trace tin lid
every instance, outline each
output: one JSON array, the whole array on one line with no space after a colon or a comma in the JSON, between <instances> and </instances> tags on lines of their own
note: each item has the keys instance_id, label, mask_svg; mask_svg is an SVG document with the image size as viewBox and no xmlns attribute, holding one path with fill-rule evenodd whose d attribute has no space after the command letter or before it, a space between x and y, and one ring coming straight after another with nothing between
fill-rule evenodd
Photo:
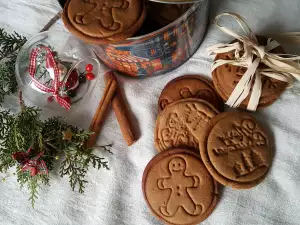
<instances>
[{"instance_id":1,"label":"tin lid","mask_svg":"<svg viewBox=\"0 0 300 225\"><path fill-rule=\"evenodd\" d=\"M193 3L198 2L203 0L149 0L149 1L161 3L172 4L182 4Z\"/></svg>"}]
</instances>

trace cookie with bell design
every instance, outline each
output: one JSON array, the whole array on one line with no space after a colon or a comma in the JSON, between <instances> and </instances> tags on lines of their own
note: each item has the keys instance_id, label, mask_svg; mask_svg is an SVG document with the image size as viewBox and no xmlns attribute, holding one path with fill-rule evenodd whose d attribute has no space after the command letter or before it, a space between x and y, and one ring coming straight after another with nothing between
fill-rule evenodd
<instances>
[{"instance_id":1,"label":"cookie with bell design","mask_svg":"<svg viewBox=\"0 0 300 225\"><path fill-rule=\"evenodd\" d=\"M218 187L216 182L207 170L201 161L200 157L196 153L183 149L172 149L174 150L165 151L155 156L148 164L145 169L143 176L142 186L145 199L152 213L158 218L168 224L179 225L188 225L197 224L204 220L213 212L218 200Z\"/></svg>"}]
</instances>

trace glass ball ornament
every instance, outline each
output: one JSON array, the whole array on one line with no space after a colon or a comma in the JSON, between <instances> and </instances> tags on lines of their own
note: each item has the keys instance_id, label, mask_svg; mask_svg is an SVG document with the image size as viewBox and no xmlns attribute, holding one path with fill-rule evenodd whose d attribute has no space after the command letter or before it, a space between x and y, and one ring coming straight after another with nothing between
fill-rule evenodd
<instances>
[{"instance_id":1,"label":"glass ball ornament","mask_svg":"<svg viewBox=\"0 0 300 225\"><path fill-rule=\"evenodd\" d=\"M66 32L52 31L47 31L38 34L27 41L25 45L21 49L18 54L16 62L16 76L19 88L23 92L23 97L34 105L43 108L49 108L55 110L64 110L62 106L58 103L57 99L52 92L47 91L38 84L57 90L57 95L70 101L71 108L79 104L91 91L95 85L99 76L106 68L99 62L91 48L71 34ZM53 64L49 63L49 52L41 50L35 57L35 62L33 65L33 52L37 49L50 49L57 69L55 71ZM86 81L85 76L88 72L86 70L87 64L89 69L95 75L95 79ZM30 69L34 65L36 71L33 76ZM58 83L58 88L55 84L55 77L57 77Z\"/></svg>"}]
</instances>

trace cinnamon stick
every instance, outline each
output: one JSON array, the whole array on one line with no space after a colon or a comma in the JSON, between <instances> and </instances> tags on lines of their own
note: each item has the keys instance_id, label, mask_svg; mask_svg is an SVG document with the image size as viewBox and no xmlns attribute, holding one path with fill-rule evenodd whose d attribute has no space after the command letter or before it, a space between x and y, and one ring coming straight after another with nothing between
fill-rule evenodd
<instances>
[{"instance_id":1,"label":"cinnamon stick","mask_svg":"<svg viewBox=\"0 0 300 225\"><path fill-rule=\"evenodd\" d=\"M117 88L116 92L112 100L112 107L113 109L119 124L123 137L129 147L130 146L137 141L136 140L136 139L133 132L132 126L129 119L129 113L124 102L124 99L120 92L119 88ZM108 77L105 77L105 81L107 85L109 81ZM113 72L111 72L112 76L114 76Z\"/></svg>"},{"instance_id":2,"label":"cinnamon stick","mask_svg":"<svg viewBox=\"0 0 300 225\"><path fill-rule=\"evenodd\" d=\"M50 19L50 21L42 28L43 29L39 31L42 32L49 30L49 29L57 20L61 18L61 13L62 15L63 10L60 10L54 17Z\"/></svg>"},{"instance_id":3,"label":"cinnamon stick","mask_svg":"<svg viewBox=\"0 0 300 225\"><path fill-rule=\"evenodd\" d=\"M107 73L103 76L107 82L106 81L106 86L103 94L102 99L101 99L95 114L90 125L90 131L94 133L91 135L90 139L87 143L87 148L89 148L93 147L96 143L97 138L99 134L104 121L105 116L108 109L112 100L114 95L117 88L117 83L115 78L111 73Z\"/></svg>"}]
</instances>

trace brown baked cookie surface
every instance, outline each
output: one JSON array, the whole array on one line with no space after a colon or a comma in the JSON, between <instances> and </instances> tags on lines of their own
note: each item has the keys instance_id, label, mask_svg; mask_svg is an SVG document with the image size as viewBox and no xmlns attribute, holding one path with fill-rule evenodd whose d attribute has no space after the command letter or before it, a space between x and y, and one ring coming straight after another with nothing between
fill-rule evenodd
<instances>
[{"instance_id":1,"label":"brown baked cookie surface","mask_svg":"<svg viewBox=\"0 0 300 225\"><path fill-rule=\"evenodd\" d=\"M177 19L187 11L191 6L191 4L170 4L153 2L149 1L148 5L149 9L149 17L155 21L162 26L165 26L171 23Z\"/></svg>"},{"instance_id":2,"label":"brown baked cookie surface","mask_svg":"<svg viewBox=\"0 0 300 225\"><path fill-rule=\"evenodd\" d=\"M158 151L163 151L171 148L178 147L190 148L197 151L199 147L199 136L201 136L204 128L210 119L217 115L219 113L212 105L207 102L203 100L190 98L177 101L167 106L159 115L156 122L155 135L155 146Z\"/></svg>"},{"instance_id":3,"label":"brown baked cookie surface","mask_svg":"<svg viewBox=\"0 0 300 225\"><path fill-rule=\"evenodd\" d=\"M216 90L223 99L225 101L227 101L239 81L247 70L247 68L235 66L230 64L226 64L217 68L212 72L213 82ZM274 101L278 99L280 95L284 92L288 84L285 82L280 81L266 76L262 76L262 92L259 103L258 108L262 108L271 105ZM216 55L215 61L222 59L226 60L230 60L234 59L234 51L227 53L221 53ZM267 38L258 36L258 40L261 45L267 45ZM242 108L246 108L248 104L250 97L250 93L249 96L244 100L240 106ZM279 46L270 52L277 53L285 53L282 47ZM266 68L265 64L260 64L259 68Z\"/></svg>"},{"instance_id":4,"label":"brown baked cookie surface","mask_svg":"<svg viewBox=\"0 0 300 225\"><path fill-rule=\"evenodd\" d=\"M226 112L228 113L222 113L210 120L200 140L200 151L201 157L205 165L211 174L216 180L224 185L239 189L244 189L253 187L260 183L264 178L272 162L272 147L269 139L263 128L257 123L255 119L248 114L242 113Z\"/></svg>"},{"instance_id":5,"label":"brown baked cookie surface","mask_svg":"<svg viewBox=\"0 0 300 225\"><path fill-rule=\"evenodd\" d=\"M182 149L175 149L163 152L155 156L148 164L144 171L142 185L144 196L147 203L153 214L161 220L169 224L180 225L186 225L197 224L207 218L212 212L217 204L218 196L218 188L216 182L209 173L201 161L200 157L196 154L190 151Z\"/></svg>"},{"instance_id":6,"label":"brown baked cookie surface","mask_svg":"<svg viewBox=\"0 0 300 225\"><path fill-rule=\"evenodd\" d=\"M224 105L223 101L216 92L213 85L209 80L197 75L185 75L172 80L167 84L161 93L158 104L159 110L162 110L169 104L182 99L195 98L202 99L212 104L214 107L220 111L222 111Z\"/></svg>"},{"instance_id":7,"label":"brown baked cookie surface","mask_svg":"<svg viewBox=\"0 0 300 225\"><path fill-rule=\"evenodd\" d=\"M65 25L69 30L72 33L85 41L90 43L101 44L109 42L123 40L133 35L141 26L145 18L146 10L143 0L69 0L65 5L62 17Z\"/></svg>"}]
</instances>

